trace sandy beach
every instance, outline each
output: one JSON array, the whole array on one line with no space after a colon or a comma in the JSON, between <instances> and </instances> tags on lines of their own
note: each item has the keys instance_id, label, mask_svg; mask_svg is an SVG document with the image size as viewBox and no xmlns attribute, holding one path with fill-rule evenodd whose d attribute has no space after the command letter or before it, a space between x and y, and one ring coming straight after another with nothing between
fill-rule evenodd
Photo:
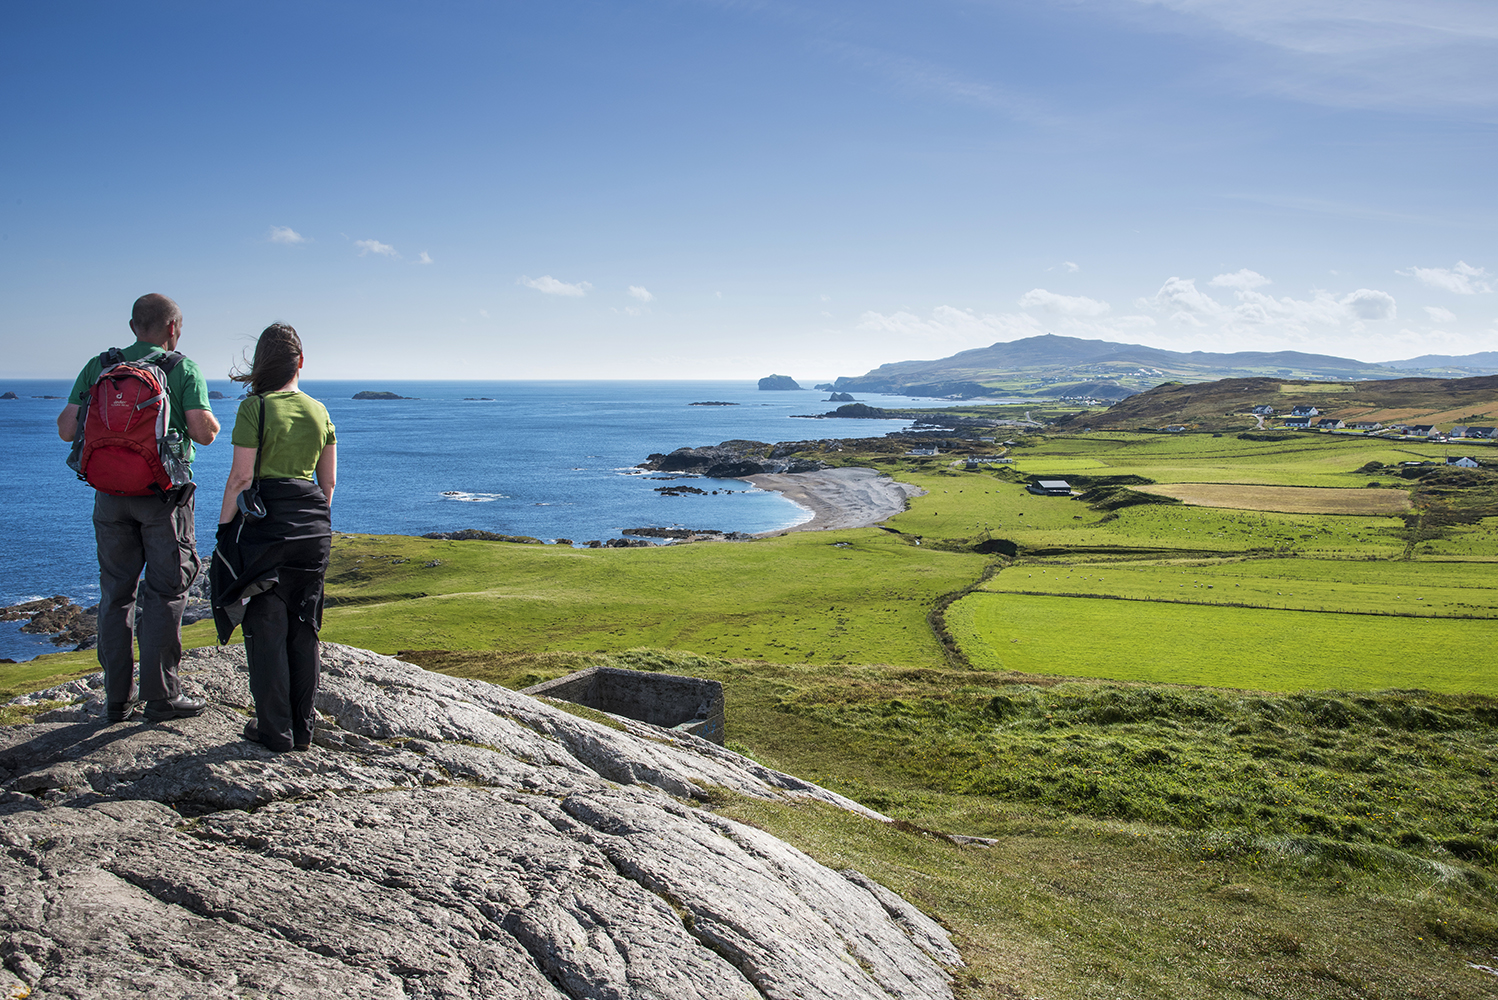
<instances>
[{"instance_id":1,"label":"sandy beach","mask_svg":"<svg viewBox=\"0 0 1498 1000\"><path fill-rule=\"evenodd\" d=\"M917 487L895 481L885 474L868 468L838 468L817 472L786 474L762 474L741 478L761 489L778 492L810 512L810 519L792 527L764 533L770 535L791 531L810 531L870 526L903 511L908 498L925 494Z\"/></svg>"}]
</instances>

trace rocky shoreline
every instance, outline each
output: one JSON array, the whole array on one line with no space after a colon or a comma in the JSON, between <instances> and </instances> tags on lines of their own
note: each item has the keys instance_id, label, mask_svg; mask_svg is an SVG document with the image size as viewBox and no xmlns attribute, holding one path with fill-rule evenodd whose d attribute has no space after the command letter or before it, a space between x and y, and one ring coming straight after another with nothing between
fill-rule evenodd
<instances>
[{"instance_id":1,"label":"rocky shoreline","mask_svg":"<svg viewBox=\"0 0 1498 1000\"><path fill-rule=\"evenodd\" d=\"M54 645L77 651L93 649L97 643L97 604L86 607L78 605L65 594L48 597L0 608L0 621L27 621L19 629L24 633L50 636ZM183 617L184 626L213 616L209 600L207 575L205 570L188 591L188 605Z\"/></svg>"}]
</instances>

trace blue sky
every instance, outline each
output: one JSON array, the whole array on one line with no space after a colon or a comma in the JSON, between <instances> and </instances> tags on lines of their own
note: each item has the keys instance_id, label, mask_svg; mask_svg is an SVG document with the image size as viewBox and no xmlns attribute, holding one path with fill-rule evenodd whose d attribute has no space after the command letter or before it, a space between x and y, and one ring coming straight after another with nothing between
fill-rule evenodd
<instances>
[{"instance_id":1,"label":"blue sky","mask_svg":"<svg viewBox=\"0 0 1498 1000\"><path fill-rule=\"evenodd\" d=\"M325 378L756 378L775 371L809 382L1046 332L1188 350L1304 350L1372 361L1498 348L1498 5L1488 0L980 0L761 2L311 3L10 5L0 119L0 268L8 298L0 374L69 377L88 354L126 339L129 302L146 290L173 295L187 314L183 347L215 377L274 319L299 327L312 374Z\"/></svg>"}]
</instances>

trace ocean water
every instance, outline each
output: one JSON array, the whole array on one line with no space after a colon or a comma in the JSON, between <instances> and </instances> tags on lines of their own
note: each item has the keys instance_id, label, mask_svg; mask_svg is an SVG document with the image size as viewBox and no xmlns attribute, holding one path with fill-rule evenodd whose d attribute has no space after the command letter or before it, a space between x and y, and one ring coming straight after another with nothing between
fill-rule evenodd
<instances>
[{"instance_id":1,"label":"ocean water","mask_svg":"<svg viewBox=\"0 0 1498 1000\"><path fill-rule=\"evenodd\" d=\"M339 473L333 509L334 529L345 532L411 534L467 528L579 542L619 537L623 528L657 526L759 532L794 526L810 516L801 506L737 480L694 482L717 495L669 497L654 491L664 484L633 468L650 454L738 438L766 441L875 436L907 426L902 420L795 420L792 415L833 411L825 392L760 392L753 382L654 381L444 382L308 381L301 388L327 406L338 431ZM55 421L71 381L6 380L0 375L0 392L13 391L20 398L0 403L0 606L60 593L87 607L99 599L91 514L93 492L63 464L69 447L56 436ZM197 544L206 557L211 545L231 456L229 436L241 389L232 382L210 380L210 387L232 398L213 402L224 430L215 445L197 449ZM0 623L0 657L22 659L58 649L45 639L19 632L19 623ZM883 406L939 406L940 400L877 395L868 401ZM417 399L361 402L350 397L367 388ZM732 401L736 406L690 406L697 401Z\"/></svg>"}]
</instances>

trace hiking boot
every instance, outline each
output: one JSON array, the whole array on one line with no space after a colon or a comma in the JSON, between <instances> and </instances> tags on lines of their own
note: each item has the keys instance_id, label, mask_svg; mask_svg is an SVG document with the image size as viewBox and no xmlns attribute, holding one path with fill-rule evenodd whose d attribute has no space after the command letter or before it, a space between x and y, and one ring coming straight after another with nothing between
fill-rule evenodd
<instances>
[{"instance_id":1,"label":"hiking boot","mask_svg":"<svg viewBox=\"0 0 1498 1000\"><path fill-rule=\"evenodd\" d=\"M182 695L168 700L153 700L147 703L144 712L146 719L152 722L168 721L172 719L198 716L207 706L207 701Z\"/></svg>"},{"instance_id":2,"label":"hiking boot","mask_svg":"<svg viewBox=\"0 0 1498 1000\"><path fill-rule=\"evenodd\" d=\"M111 702L107 703L106 715L109 723L116 723L123 722L137 714L141 704L136 701L126 701L124 702Z\"/></svg>"}]
</instances>

